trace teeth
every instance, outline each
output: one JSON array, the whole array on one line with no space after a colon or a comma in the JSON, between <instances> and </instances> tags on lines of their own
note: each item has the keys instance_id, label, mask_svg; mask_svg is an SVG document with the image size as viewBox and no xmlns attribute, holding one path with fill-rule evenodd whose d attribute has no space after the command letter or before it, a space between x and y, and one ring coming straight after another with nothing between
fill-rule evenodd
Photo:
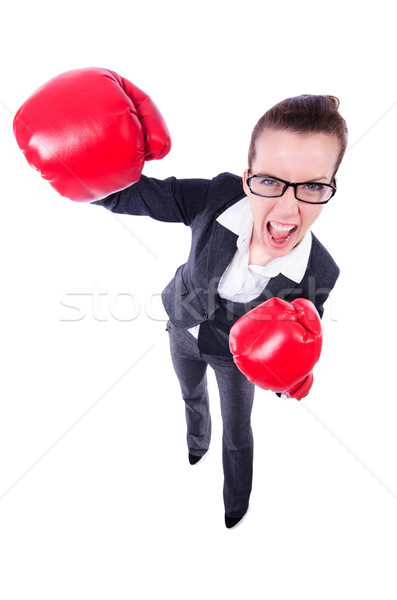
<instances>
[{"instance_id":1,"label":"teeth","mask_svg":"<svg viewBox=\"0 0 397 600\"><path fill-rule=\"evenodd\" d=\"M285 225L279 225L274 222L270 221L271 226L276 230L279 231L289 231L295 228L297 226L293 225L289 226Z\"/></svg>"}]
</instances>

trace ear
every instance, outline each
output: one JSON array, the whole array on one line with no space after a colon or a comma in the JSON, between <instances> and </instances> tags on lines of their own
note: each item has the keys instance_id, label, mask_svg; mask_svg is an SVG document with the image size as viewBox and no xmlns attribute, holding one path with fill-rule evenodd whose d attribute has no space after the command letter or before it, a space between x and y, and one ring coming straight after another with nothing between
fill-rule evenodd
<instances>
[{"instance_id":1,"label":"ear","mask_svg":"<svg viewBox=\"0 0 397 600\"><path fill-rule=\"evenodd\" d=\"M247 186L248 169L246 169L243 174L243 187L245 192L248 197L250 193L250 191L248 185Z\"/></svg>"}]
</instances>

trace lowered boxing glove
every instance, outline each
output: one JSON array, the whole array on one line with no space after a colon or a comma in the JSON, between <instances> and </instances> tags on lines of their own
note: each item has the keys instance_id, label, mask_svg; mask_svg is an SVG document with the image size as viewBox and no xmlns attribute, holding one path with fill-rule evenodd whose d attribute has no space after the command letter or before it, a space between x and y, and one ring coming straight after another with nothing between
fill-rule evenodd
<instances>
[{"instance_id":1,"label":"lowered boxing glove","mask_svg":"<svg viewBox=\"0 0 397 600\"><path fill-rule=\"evenodd\" d=\"M251 382L264 389L282 393L300 399L309 392L313 379L312 370L320 356L322 345L322 334L320 317L312 302L302 298L294 300L290 303L276 297L263 303L247 313L232 326L229 337L229 345L235 363Z\"/></svg>"},{"instance_id":2,"label":"lowered boxing glove","mask_svg":"<svg viewBox=\"0 0 397 600\"><path fill-rule=\"evenodd\" d=\"M161 159L169 152L171 145L170 135L164 120L159 111L148 95L120 75L107 69L94 67L73 70L58 75L37 89L16 113L13 124L14 135L29 164L62 195L76 201L94 201L125 188L139 180L145 160Z\"/></svg>"}]
</instances>

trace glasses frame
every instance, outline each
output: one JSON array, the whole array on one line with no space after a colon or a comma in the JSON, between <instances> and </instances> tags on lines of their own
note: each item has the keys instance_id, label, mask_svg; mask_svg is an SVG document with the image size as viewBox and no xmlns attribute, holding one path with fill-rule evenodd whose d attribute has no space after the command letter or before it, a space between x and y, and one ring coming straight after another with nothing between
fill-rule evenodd
<instances>
[{"instance_id":1,"label":"glasses frame","mask_svg":"<svg viewBox=\"0 0 397 600\"><path fill-rule=\"evenodd\" d=\"M320 205L328 203L330 199L334 196L337 190L336 185L335 179L333 180L335 185L330 184L326 183L321 183L321 185L329 187L332 189L332 193L328 200L323 201L319 202L313 202L301 199L297 197L297 187L300 185L312 183L317 184L321 182L310 181L301 182L295 183L291 182L275 177L269 175L255 174L247 177L246 181L251 193L255 195L260 197L271 198L275 198L283 196L289 186L294 188L294 194L296 199L301 202L317 205ZM284 188L281 194L273 196L267 196L254 192L251 187L251 180L258 177L262 177L276 180L281 182L284 184Z\"/></svg>"}]
</instances>

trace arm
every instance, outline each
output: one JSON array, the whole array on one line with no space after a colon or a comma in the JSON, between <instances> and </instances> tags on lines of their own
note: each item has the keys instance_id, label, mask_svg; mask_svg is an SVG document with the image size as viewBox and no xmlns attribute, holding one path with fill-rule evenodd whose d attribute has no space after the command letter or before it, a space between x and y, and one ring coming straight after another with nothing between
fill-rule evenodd
<instances>
[{"instance_id":1,"label":"arm","mask_svg":"<svg viewBox=\"0 0 397 600\"><path fill-rule=\"evenodd\" d=\"M196 216L205 209L209 188L211 181L203 179L179 179L171 177L164 180L160 180L142 175L139 181L125 189L112 194L105 198L91 203L103 206L112 212L122 214L148 216L157 220L167 222L181 222L189 226Z\"/></svg>"}]
</instances>

